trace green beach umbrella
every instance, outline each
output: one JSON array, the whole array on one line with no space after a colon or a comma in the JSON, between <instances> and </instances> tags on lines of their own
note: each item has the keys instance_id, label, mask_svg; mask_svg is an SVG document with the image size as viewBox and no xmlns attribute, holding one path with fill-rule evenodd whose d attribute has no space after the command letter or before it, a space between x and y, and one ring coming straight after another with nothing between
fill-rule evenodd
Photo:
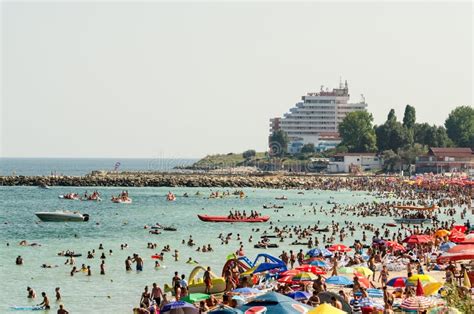
<instances>
[{"instance_id":1,"label":"green beach umbrella","mask_svg":"<svg viewBox=\"0 0 474 314\"><path fill-rule=\"evenodd\" d=\"M210 297L210 295L202 293L192 293L183 298L181 300L192 304L200 301L209 299Z\"/></svg>"},{"instance_id":2,"label":"green beach umbrella","mask_svg":"<svg viewBox=\"0 0 474 314\"><path fill-rule=\"evenodd\" d=\"M345 274L353 274L354 272L354 268L350 267L342 267L338 269L338 273Z\"/></svg>"}]
</instances>

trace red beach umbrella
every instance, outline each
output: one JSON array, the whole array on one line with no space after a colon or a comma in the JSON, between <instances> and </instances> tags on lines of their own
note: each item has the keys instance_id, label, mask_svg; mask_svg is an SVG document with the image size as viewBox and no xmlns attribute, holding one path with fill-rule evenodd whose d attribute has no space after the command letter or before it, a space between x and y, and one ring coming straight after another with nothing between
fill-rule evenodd
<instances>
[{"instance_id":1,"label":"red beach umbrella","mask_svg":"<svg viewBox=\"0 0 474 314\"><path fill-rule=\"evenodd\" d=\"M296 270L307 272L310 272L317 275L320 274L326 274L326 272L320 268L313 265L310 265L306 264L304 265L303 265L296 267Z\"/></svg>"},{"instance_id":2,"label":"red beach umbrella","mask_svg":"<svg viewBox=\"0 0 474 314\"><path fill-rule=\"evenodd\" d=\"M368 289L370 287L370 283L368 279L362 274L356 271L355 270L354 275L357 277L360 284L362 288Z\"/></svg>"},{"instance_id":3,"label":"red beach umbrella","mask_svg":"<svg viewBox=\"0 0 474 314\"><path fill-rule=\"evenodd\" d=\"M301 274L301 270L297 269L290 269L292 270L288 270L281 273L280 274L281 277L290 276L291 276L291 277L299 274L300 272Z\"/></svg>"},{"instance_id":4,"label":"red beach umbrella","mask_svg":"<svg viewBox=\"0 0 474 314\"><path fill-rule=\"evenodd\" d=\"M424 292L423 287L420 280L418 279L416 291L416 296L424 296Z\"/></svg>"},{"instance_id":5,"label":"red beach umbrella","mask_svg":"<svg viewBox=\"0 0 474 314\"><path fill-rule=\"evenodd\" d=\"M293 276L285 276L283 277L278 279L277 281L281 283L286 283L291 284L293 281Z\"/></svg>"},{"instance_id":6,"label":"red beach umbrella","mask_svg":"<svg viewBox=\"0 0 474 314\"><path fill-rule=\"evenodd\" d=\"M342 244L336 244L331 246L327 249L330 251L344 252L348 252L352 249Z\"/></svg>"},{"instance_id":7,"label":"red beach umbrella","mask_svg":"<svg viewBox=\"0 0 474 314\"><path fill-rule=\"evenodd\" d=\"M424 235L412 235L403 240L404 243L413 244L424 244L432 241L432 239L430 236Z\"/></svg>"},{"instance_id":8,"label":"red beach umbrella","mask_svg":"<svg viewBox=\"0 0 474 314\"><path fill-rule=\"evenodd\" d=\"M399 243L395 241L386 241L385 244L388 247L392 249L392 251L406 251L406 248L402 245Z\"/></svg>"},{"instance_id":9,"label":"red beach umbrella","mask_svg":"<svg viewBox=\"0 0 474 314\"><path fill-rule=\"evenodd\" d=\"M448 253L463 253L474 252L474 244L463 244L461 245L457 245L453 247L448 250Z\"/></svg>"},{"instance_id":10,"label":"red beach umbrella","mask_svg":"<svg viewBox=\"0 0 474 314\"><path fill-rule=\"evenodd\" d=\"M457 243L463 242L466 238L466 235L463 233L455 229L454 228L451 232L449 237L450 241Z\"/></svg>"}]
</instances>

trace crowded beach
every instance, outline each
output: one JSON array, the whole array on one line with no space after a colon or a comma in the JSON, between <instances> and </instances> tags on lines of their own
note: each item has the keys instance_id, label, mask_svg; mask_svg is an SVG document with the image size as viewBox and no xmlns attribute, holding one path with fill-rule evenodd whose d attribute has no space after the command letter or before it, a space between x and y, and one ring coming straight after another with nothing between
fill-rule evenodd
<instances>
[{"instance_id":1,"label":"crowded beach","mask_svg":"<svg viewBox=\"0 0 474 314\"><path fill-rule=\"evenodd\" d=\"M474 279L474 236L472 199L474 181L465 176L446 176L427 174L410 178L394 177L325 177L318 180L317 186L301 186L298 195L317 190L333 191L333 196L324 205L316 202L300 203L297 198L277 197L278 205L261 203L261 208L250 208L245 211L223 208L220 216L198 215L195 220L211 230L216 223L229 224L229 233L215 233L222 247L213 247L208 243L201 243L199 236L187 234L185 230L167 227L169 231L176 231L175 236L182 239L180 246L173 247L148 241L146 248L158 252L150 257L135 252L126 258L123 272L139 273L159 268L169 274L169 282L156 282L150 277L143 279L144 290L136 292L136 307L129 309L134 313L392 313L396 312L419 313L472 313L474 306L472 295ZM124 243L117 247L94 246L83 256L72 248L59 253L67 258L65 265L43 265L42 268L59 267L70 267L68 277L106 275L108 261L114 258L114 250L140 250ZM35 301L35 306L15 308L47 310L52 308L60 313L68 313L67 304L62 302L60 288L55 291L56 304L41 287L22 287L28 290L24 297ZM217 269L199 263L196 258L179 256L183 246L193 248L196 252L213 254L217 251L232 251ZM165 196L167 201L175 203L192 196L205 198L211 201L224 197L247 198L243 191L214 191L210 194L176 195L170 192ZM374 201L348 204L338 201L338 191L365 191L374 197ZM291 204L300 210L286 213L300 223L289 225L271 219L272 213L283 211L286 204ZM252 223L252 234L246 239L239 234L239 223ZM173 270L173 263L184 263L189 267L190 276ZM157 238L166 228L158 223L144 228L156 231ZM341 218L326 225L319 222L322 216ZM114 199L131 200L128 190L123 192ZM245 255L250 247L259 249L261 253L251 256ZM89 261L100 259L99 269L91 268ZM25 262L21 255L14 262L20 268ZM370 222L369 217L386 217L378 223ZM21 246L31 246L27 241L22 241ZM362 230L361 238L354 236ZM165 260L168 267L162 268Z\"/></svg>"}]
</instances>

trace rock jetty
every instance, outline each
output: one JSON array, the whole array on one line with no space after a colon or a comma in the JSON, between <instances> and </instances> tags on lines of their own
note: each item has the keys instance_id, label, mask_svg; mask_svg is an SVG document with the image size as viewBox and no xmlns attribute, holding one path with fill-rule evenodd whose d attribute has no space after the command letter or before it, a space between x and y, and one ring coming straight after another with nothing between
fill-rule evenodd
<instances>
[{"instance_id":1,"label":"rock jetty","mask_svg":"<svg viewBox=\"0 0 474 314\"><path fill-rule=\"evenodd\" d=\"M38 186L42 185L53 186L80 186L143 187L217 187L236 188L243 187L266 188L312 188L321 187L327 178L321 176L297 175L286 175L270 173L248 174L243 175L241 174L215 174L201 173L197 174L177 173L148 173L144 172L136 173L116 173L94 172L84 176L0 176L0 186Z\"/></svg>"}]
</instances>

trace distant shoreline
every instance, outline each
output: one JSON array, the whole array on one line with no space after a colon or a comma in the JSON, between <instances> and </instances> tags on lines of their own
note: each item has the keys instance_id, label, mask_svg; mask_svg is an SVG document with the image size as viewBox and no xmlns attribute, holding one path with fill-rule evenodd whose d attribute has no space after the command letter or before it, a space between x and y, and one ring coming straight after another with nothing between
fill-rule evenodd
<instances>
[{"instance_id":1,"label":"distant shoreline","mask_svg":"<svg viewBox=\"0 0 474 314\"><path fill-rule=\"evenodd\" d=\"M225 174L201 173L178 173L156 172L126 172L120 173L98 172L94 172L84 176L0 176L0 186L38 186L42 185L53 186L73 186L114 187L211 187L234 188L252 187L257 188L319 188L326 178L339 178L344 181L347 178L366 178L375 176L360 176L354 177L346 175L308 174L298 173L300 174L269 172L261 173L235 174L229 173Z\"/></svg>"}]
</instances>

